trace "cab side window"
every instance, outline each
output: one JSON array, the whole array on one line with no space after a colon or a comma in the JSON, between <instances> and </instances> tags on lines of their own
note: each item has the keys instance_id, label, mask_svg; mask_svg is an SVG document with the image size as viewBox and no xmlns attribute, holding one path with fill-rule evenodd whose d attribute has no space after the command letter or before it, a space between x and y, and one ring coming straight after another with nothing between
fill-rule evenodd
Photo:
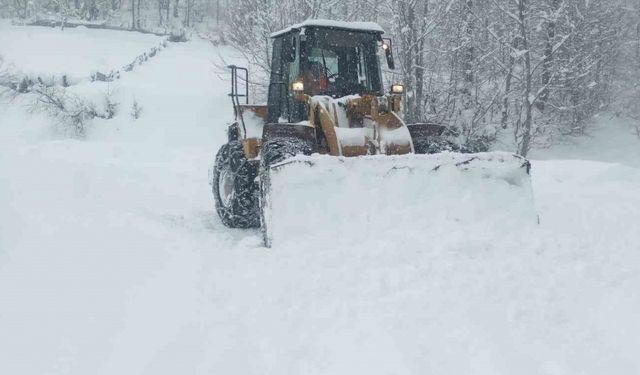
<instances>
[{"instance_id":1,"label":"cab side window","mask_svg":"<svg viewBox=\"0 0 640 375\"><path fill-rule=\"evenodd\" d=\"M281 101L283 88L282 51L282 38L277 38L273 40L272 58L269 87L268 90L268 123L277 123L281 113Z\"/></svg>"}]
</instances>

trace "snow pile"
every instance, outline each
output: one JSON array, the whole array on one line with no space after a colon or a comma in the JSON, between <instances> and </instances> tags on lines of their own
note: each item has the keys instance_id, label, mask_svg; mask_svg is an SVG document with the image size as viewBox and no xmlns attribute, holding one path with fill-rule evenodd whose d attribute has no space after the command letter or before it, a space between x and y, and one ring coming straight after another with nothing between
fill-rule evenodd
<instances>
[{"instance_id":1,"label":"snow pile","mask_svg":"<svg viewBox=\"0 0 640 375\"><path fill-rule=\"evenodd\" d=\"M300 156L273 166L269 173L270 187L268 191L265 219L268 236L274 243L302 241L321 242L341 240L349 242L360 242L381 237L412 241L438 236L464 235L471 227L488 229L511 228L536 222L527 163L524 159L505 153L490 153L470 155L445 153L436 155L370 156L351 158L340 158L317 155L309 157Z\"/></svg>"}]
</instances>

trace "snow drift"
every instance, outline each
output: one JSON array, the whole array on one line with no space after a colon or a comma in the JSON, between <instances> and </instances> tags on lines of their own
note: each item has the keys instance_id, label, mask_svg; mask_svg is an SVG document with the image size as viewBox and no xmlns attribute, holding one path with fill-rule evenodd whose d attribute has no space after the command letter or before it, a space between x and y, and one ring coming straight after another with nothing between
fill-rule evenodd
<instances>
[{"instance_id":1,"label":"snow drift","mask_svg":"<svg viewBox=\"0 0 640 375\"><path fill-rule=\"evenodd\" d=\"M341 158L317 155L296 157L273 166L266 177L266 193L263 201L264 213L265 243L269 245L283 241L350 241L361 242L369 238L404 238L408 236L423 238L444 235L453 235L469 226L511 228L536 222L529 172L529 161L516 155L497 152L474 154L445 153L432 155L376 156Z\"/></svg>"}]
</instances>

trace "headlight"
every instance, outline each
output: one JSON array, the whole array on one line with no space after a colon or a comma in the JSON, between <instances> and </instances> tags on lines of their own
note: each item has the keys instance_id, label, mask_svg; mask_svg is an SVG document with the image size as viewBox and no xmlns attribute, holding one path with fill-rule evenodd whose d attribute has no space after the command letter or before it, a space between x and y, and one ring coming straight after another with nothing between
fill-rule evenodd
<instances>
[{"instance_id":1,"label":"headlight","mask_svg":"<svg viewBox=\"0 0 640 375\"><path fill-rule=\"evenodd\" d=\"M292 90L297 93L302 93L304 90L304 85L302 81L294 81L292 84Z\"/></svg>"},{"instance_id":2,"label":"headlight","mask_svg":"<svg viewBox=\"0 0 640 375\"><path fill-rule=\"evenodd\" d=\"M391 92L394 94L403 94L404 92L404 86L401 84L393 84L391 87Z\"/></svg>"},{"instance_id":3,"label":"headlight","mask_svg":"<svg viewBox=\"0 0 640 375\"><path fill-rule=\"evenodd\" d=\"M378 108L378 112L379 114L383 114L389 112L389 97L387 96L381 96L377 98Z\"/></svg>"}]
</instances>

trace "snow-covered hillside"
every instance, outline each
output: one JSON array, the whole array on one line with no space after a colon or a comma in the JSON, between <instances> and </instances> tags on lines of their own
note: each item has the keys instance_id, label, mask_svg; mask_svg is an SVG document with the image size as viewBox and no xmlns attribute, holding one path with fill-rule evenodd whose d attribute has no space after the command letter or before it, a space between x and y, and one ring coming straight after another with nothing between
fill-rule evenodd
<instances>
[{"instance_id":1,"label":"snow-covered hillside","mask_svg":"<svg viewBox=\"0 0 640 375\"><path fill-rule=\"evenodd\" d=\"M28 27L11 25L5 20L0 20L0 52L13 72L20 75L25 75L34 79L38 77L46 81L66 75L70 83L88 80L93 73L98 72L108 74L112 71L122 70L123 66L132 62L138 56L159 45L164 38L150 34L134 33L123 31L89 29L82 27L65 29L46 27Z\"/></svg>"},{"instance_id":2,"label":"snow-covered hillside","mask_svg":"<svg viewBox=\"0 0 640 375\"><path fill-rule=\"evenodd\" d=\"M555 160L533 161L533 189L541 225L514 231L473 231L451 236L412 238L411 243L372 235L357 244L337 245L331 237L324 241L291 243L264 249L259 231L225 229L215 214L206 172L218 147L225 142L225 124L232 115L226 78L215 74L219 50L200 40L170 45L162 54L108 86L121 106L116 119L96 121L82 141L56 136L41 115L26 116L24 96L0 107L0 374L426 374L638 374L640 370L640 230L640 168L625 161L640 154L631 141L621 160L582 157L579 145L570 156L553 149ZM129 113L134 98L143 106L142 116L134 122ZM85 83L77 92L106 90L106 83ZM608 134L597 134L606 143Z\"/></svg>"}]
</instances>

